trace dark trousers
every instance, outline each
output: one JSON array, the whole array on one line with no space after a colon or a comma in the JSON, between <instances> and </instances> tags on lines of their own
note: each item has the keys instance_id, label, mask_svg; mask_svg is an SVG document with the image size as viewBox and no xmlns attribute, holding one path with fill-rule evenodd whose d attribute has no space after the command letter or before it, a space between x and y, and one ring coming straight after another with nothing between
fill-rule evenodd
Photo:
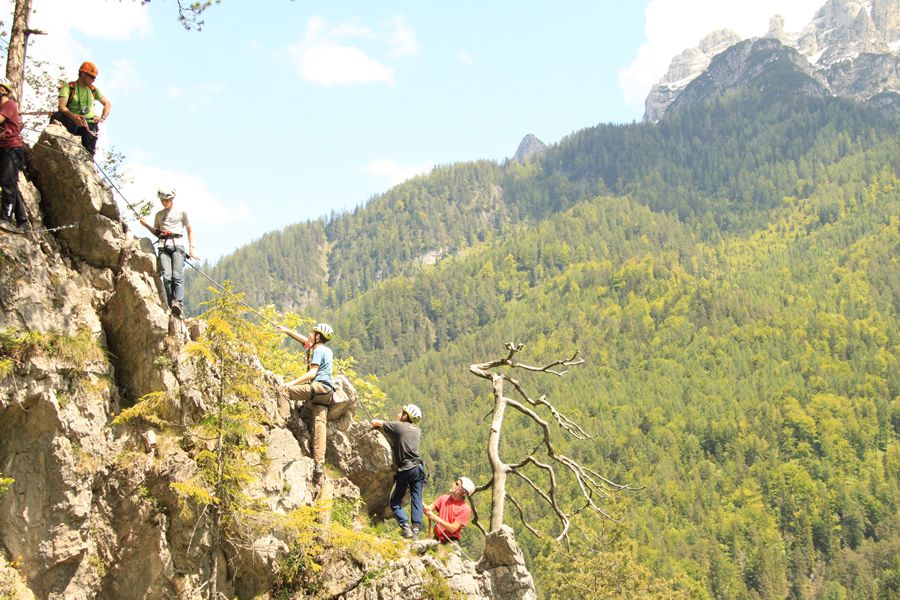
<instances>
[{"instance_id":1,"label":"dark trousers","mask_svg":"<svg viewBox=\"0 0 900 600\"><path fill-rule=\"evenodd\" d=\"M21 225L27 223L27 216L21 194L18 187L18 177L20 168L24 160L24 149L20 147L13 149L0 149L0 187L2 187L2 211L0 217L10 221L14 219L17 224Z\"/></svg>"},{"instance_id":2,"label":"dark trousers","mask_svg":"<svg viewBox=\"0 0 900 600\"><path fill-rule=\"evenodd\" d=\"M401 504L408 488L410 492L411 514L412 525L421 526L423 515L423 504L422 497L425 480L425 473L423 465L396 472L394 490L390 499L390 507L398 523L402 527L408 524L409 520Z\"/></svg>"},{"instance_id":3,"label":"dark trousers","mask_svg":"<svg viewBox=\"0 0 900 600\"><path fill-rule=\"evenodd\" d=\"M95 153L97 141L99 133L98 125L96 123L88 122L88 128L79 125L73 120L62 112L58 111L52 114L49 119L58 121L63 124L70 133L81 138L82 145L88 152L93 157Z\"/></svg>"}]
</instances>

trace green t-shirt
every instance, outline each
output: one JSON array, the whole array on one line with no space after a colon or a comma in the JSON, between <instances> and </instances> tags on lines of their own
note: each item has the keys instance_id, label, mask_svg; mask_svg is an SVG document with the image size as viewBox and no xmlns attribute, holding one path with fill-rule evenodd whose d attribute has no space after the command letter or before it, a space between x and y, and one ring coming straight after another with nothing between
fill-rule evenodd
<instances>
[{"instance_id":1,"label":"green t-shirt","mask_svg":"<svg viewBox=\"0 0 900 600\"><path fill-rule=\"evenodd\" d=\"M93 122L97 117L93 110L95 100L103 98L102 94L96 86L92 89L87 86L82 86L76 82L73 91L68 82L64 82L60 88L59 95L60 98L69 98L71 93L71 98L67 104L67 108L74 114L84 116L86 120Z\"/></svg>"}]
</instances>

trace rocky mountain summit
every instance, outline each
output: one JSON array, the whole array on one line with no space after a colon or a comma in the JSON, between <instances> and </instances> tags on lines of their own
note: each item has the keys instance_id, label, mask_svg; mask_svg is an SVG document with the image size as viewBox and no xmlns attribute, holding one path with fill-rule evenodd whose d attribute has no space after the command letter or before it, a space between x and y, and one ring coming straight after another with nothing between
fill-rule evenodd
<instances>
[{"instance_id":1,"label":"rocky mountain summit","mask_svg":"<svg viewBox=\"0 0 900 600\"><path fill-rule=\"evenodd\" d=\"M800 33L784 32L784 18L775 14L763 39L773 40L798 52L816 72L814 78L821 81L831 95L868 100L885 93L900 93L900 0L828 0L816 13L813 19ZM655 122L660 120L691 83L707 70L713 57L741 41L738 35L723 29L713 33L702 40L697 48L688 49L674 58L667 73L651 90L645 102L644 121Z\"/></svg>"},{"instance_id":2,"label":"rocky mountain summit","mask_svg":"<svg viewBox=\"0 0 900 600\"><path fill-rule=\"evenodd\" d=\"M515 162L523 163L533 156L538 155L546 149L546 145L533 134L527 134L520 143L512 159Z\"/></svg>"},{"instance_id":3,"label":"rocky mountain summit","mask_svg":"<svg viewBox=\"0 0 900 600\"><path fill-rule=\"evenodd\" d=\"M358 398L350 379L339 377L334 406L329 411L328 462L333 468L322 494L346 514L333 516L327 503L314 501L309 435L280 391L281 378L263 368L255 356L245 356L261 396L264 424L253 443L267 448L257 476L246 486L267 526L228 528L221 548L214 547L207 517L189 511L173 485L192 481L200 469L186 437L177 434L203 420L222 381L190 345L204 338L206 322L174 320L165 309L151 242L135 238L77 140L58 126L49 126L33 149L36 185L19 178L34 231L30 235L0 234L0 496L0 597L67 599L202 598L211 577L208 555L218 555L217 588L229 598L339 598L425 598L436 589L464 598L535 598L535 589L511 531L505 528L487 535L484 554L477 563L426 540L410 545L364 531L360 514L383 515L393 476L390 448L382 436L353 417ZM165 398L167 429L148 416L121 425L112 421L141 398ZM281 525L297 514L315 516L305 528ZM44 228L78 224L52 233ZM4 492L4 477L14 480Z\"/></svg>"}]
</instances>

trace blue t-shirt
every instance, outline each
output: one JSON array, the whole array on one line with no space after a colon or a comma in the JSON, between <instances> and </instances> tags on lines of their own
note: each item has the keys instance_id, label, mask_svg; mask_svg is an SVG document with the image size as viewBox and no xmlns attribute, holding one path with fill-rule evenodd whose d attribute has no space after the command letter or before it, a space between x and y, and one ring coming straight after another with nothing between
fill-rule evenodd
<instances>
[{"instance_id":1,"label":"blue t-shirt","mask_svg":"<svg viewBox=\"0 0 900 600\"><path fill-rule=\"evenodd\" d=\"M323 344L319 344L313 349L310 361L310 365L318 365L318 371L313 381L318 381L334 389L334 385L332 375L332 364L333 354L332 350Z\"/></svg>"}]
</instances>

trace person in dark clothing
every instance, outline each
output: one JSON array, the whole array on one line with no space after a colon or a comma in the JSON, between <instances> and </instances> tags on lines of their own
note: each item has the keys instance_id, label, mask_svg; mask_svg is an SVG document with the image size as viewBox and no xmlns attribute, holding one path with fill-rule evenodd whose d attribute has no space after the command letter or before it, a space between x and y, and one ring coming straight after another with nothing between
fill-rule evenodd
<instances>
[{"instance_id":1,"label":"person in dark clothing","mask_svg":"<svg viewBox=\"0 0 900 600\"><path fill-rule=\"evenodd\" d=\"M24 146L21 136L21 123L17 103L12 99L13 91L11 83L8 79L0 77L0 187L2 187L2 210L0 210L0 227L13 233L24 233L28 227L26 211L18 185L19 170L24 161Z\"/></svg>"},{"instance_id":2,"label":"person in dark clothing","mask_svg":"<svg viewBox=\"0 0 900 600\"><path fill-rule=\"evenodd\" d=\"M419 446L421 438L421 429L417 426L422 417L422 410L413 403L403 406L397 421L372 420L371 424L373 428L381 430L390 440L397 470L393 492L390 499L390 507L401 529L401 534L404 538L413 539L419 535L423 517L423 490L425 479L424 465L419 454ZM408 488L410 492L411 516L412 525L402 506L402 501Z\"/></svg>"}]
</instances>

